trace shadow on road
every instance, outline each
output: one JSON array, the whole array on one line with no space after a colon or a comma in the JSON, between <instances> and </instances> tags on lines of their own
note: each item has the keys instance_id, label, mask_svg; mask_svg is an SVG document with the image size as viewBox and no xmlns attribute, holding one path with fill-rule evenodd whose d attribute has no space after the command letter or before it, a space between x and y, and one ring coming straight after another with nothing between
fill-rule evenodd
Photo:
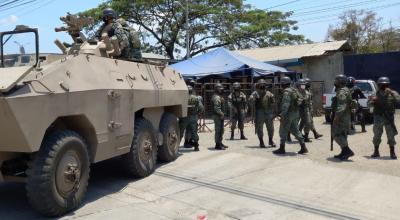
<instances>
[{"instance_id":1,"label":"shadow on road","mask_svg":"<svg viewBox=\"0 0 400 220\"><path fill-rule=\"evenodd\" d=\"M347 163L352 162L350 163L354 162L354 161L350 159L348 160L343 160L337 159L333 157L331 157L327 158L328 161L338 163Z\"/></svg>"},{"instance_id":2,"label":"shadow on road","mask_svg":"<svg viewBox=\"0 0 400 220\"><path fill-rule=\"evenodd\" d=\"M389 156L382 156L377 158L373 158L370 156L364 156L364 158L371 160L395 160L393 159Z\"/></svg>"}]
</instances>

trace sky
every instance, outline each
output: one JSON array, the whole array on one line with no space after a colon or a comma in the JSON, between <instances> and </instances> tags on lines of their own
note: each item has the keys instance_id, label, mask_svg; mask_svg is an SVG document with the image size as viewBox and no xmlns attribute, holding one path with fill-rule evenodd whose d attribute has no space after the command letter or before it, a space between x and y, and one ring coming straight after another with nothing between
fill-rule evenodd
<instances>
[{"instance_id":1,"label":"sky","mask_svg":"<svg viewBox=\"0 0 400 220\"><path fill-rule=\"evenodd\" d=\"M287 11L295 11L291 19L298 21L299 30L292 33L301 34L313 41L320 42L325 40L328 28L330 24L336 24L338 15L349 9L366 9L375 11L383 20L383 25L388 26L391 21L393 26L400 26L400 0L299 0L246 0L245 3L250 4L254 7L261 9ZM62 41L71 41L68 35L63 33L55 33L54 28L63 25L59 18L68 12L74 13L86 10L95 7L103 1L98 0L24 0L28 3L14 8L1 7L4 4L12 0L0 0L0 28L0 32L14 29L15 25L22 24L38 28L40 36L40 50L42 53L47 52L60 52L58 48L53 43L56 38ZM24 45L29 52L33 47L33 43L28 42L24 37L12 39L7 46L18 48L18 44Z\"/></svg>"}]
</instances>

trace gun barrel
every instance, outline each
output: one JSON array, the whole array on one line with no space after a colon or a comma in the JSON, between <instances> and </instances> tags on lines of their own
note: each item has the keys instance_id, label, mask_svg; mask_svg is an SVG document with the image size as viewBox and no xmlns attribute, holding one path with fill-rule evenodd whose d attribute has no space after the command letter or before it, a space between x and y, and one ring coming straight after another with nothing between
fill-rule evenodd
<instances>
[{"instance_id":1,"label":"gun barrel","mask_svg":"<svg viewBox=\"0 0 400 220\"><path fill-rule=\"evenodd\" d=\"M55 28L55 32L59 32L68 31L68 28L64 27L57 27L59 28Z\"/></svg>"}]
</instances>

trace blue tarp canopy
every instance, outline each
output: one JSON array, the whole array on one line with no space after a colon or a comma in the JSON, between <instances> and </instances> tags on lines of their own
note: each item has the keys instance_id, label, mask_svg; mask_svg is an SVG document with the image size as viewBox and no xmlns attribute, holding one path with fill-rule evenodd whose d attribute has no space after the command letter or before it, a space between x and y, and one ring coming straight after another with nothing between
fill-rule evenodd
<instances>
[{"instance_id":1,"label":"blue tarp canopy","mask_svg":"<svg viewBox=\"0 0 400 220\"><path fill-rule=\"evenodd\" d=\"M200 78L205 77L211 75L222 75L226 77L231 77L230 73L237 71L252 69L250 71L253 75L253 77L257 77L261 76L274 74L276 72L289 72L284 68L280 67L258 61L254 59L240 55L228 50L221 47L209 52L175 64L171 65L171 67L178 71L185 77L193 77Z\"/></svg>"}]
</instances>

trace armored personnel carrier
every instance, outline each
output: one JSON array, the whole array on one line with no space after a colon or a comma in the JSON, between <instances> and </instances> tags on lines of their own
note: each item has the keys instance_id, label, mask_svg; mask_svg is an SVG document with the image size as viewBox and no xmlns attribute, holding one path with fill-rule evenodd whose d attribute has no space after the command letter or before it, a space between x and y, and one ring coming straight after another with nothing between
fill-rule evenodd
<instances>
[{"instance_id":1,"label":"armored personnel carrier","mask_svg":"<svg viewBox=\"0 0 400 220\"><path fill-rule=\"evenodd\" d=\"M177 158L179 143L179 132L177 118L186 116L188 92L182 76L177 72L164 66L135 61L114 59L115 49L111 40L88 41L80 31L86 20L74 14L62 18L66 26L56 31L66 31L72 36L74 43L68 47L58 41L56 43L64 53L63 58L45 65L39 58L39 49L38 30L24 26L18 27L13 31L0 33L0 42L4 46L6 40L13 36L24 33L31 33L35 38L35 47L36 55L34 65L5 67L3 47L1 47L0 92L0 181L26 181L27 196L34 209L47 216L59 216L78 207L84 197L87 188L91 164L119 156L124 162L124 167L132 177L144 177L153 173L157 161L169 162Z\"/></svg>"}]
</instances>

